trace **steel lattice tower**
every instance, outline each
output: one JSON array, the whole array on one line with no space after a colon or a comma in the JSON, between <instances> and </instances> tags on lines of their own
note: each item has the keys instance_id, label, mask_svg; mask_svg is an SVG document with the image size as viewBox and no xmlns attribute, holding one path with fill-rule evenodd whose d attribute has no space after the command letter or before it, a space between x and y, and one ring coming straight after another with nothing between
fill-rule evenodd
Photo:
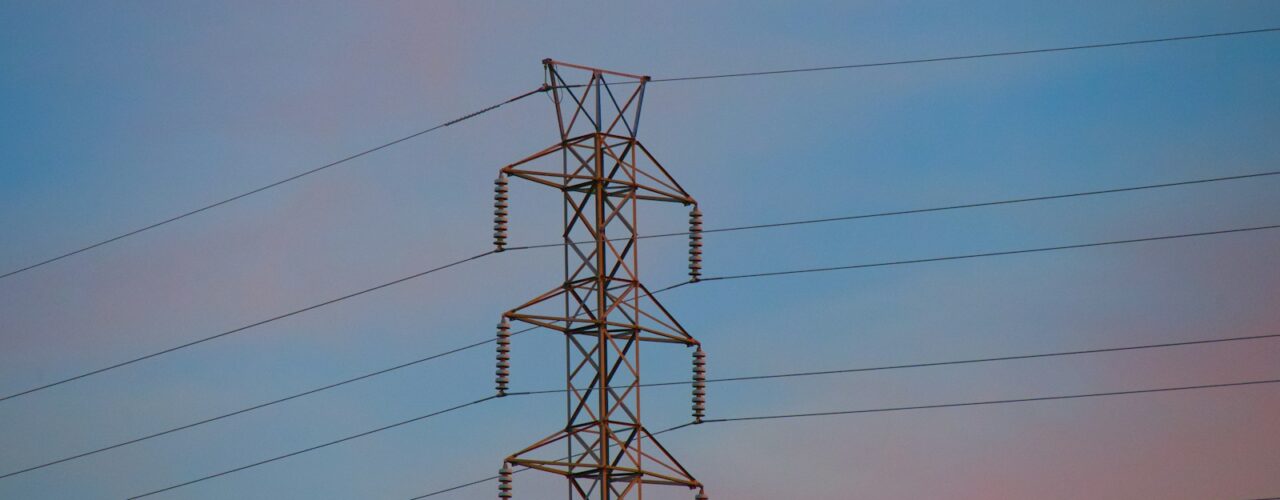
<instances>
[{"instance_id":1,"label":"steel lattice tower","mask_svg":"<svg viewBox=\"0 0 1280 500\"><path fill-rule=\"evenodd\" d=\"M651 294L638 278L637 219L639 201L673 202L691 207L690 276L697 281L701 267L701 215L694 200L636 138L647 77L548 60L544 62L547 89L555 106L560 142L501 169L495 188L495 244L499 252L504 248L507 228L507 179L512 176L561 191L565 212L563 233L565 282L504 314L498 328L497 394L506 395L510 354L510 321L522 322L563 333L566 343L567 422L564 428L507 457L500 473L500 498L512 498L511 466L521 466L565 476L572 499L642 499L644 484L679 485L698 491L697 499L707 498L701 485L642 424L640 410L640 346L644 343L676 344L694 348L694 422L702 421L705 390L705 357L698 343Z\"/></svg>"}]
</instances>

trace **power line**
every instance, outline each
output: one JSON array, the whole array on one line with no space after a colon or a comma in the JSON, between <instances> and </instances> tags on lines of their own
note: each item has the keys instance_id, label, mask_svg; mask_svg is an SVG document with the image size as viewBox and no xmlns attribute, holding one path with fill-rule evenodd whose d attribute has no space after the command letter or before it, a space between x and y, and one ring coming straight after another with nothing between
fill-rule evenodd
<instances>
[{"instance_id":1,"label":"power line","mask_svg":"<svg viewBox=\"0 0 1280 500\"><path fill-rule=\"evenodd\" d=\"M750 381L828 375L947 366L1056 357L1140 350L1201 345L1231 342L1280 338L1280 334L1266 334L1262 335L1232 337L1105 348L1030 354L918 363L813 371L791 372L773 374L706 379L707 383ZM508 394L515 395L528 395L562 393L566 389L548 389L535 391L513 392ZM654 387L691 385L691 381L664 382L641 384L640 387Z\"/></svg>"},{"instance_id":2,"label":"power line","mask_svg":"<svg viewBox=\"0 0 1280 500\"><path fill-rule=\"evenodd\" d=\"M138 495L128 498L134 500L150 496L252 468L338 444L367 436L472 406L484 403L499 398L495 395L486 397L420 416L408 419L306 448L224 471L212 474ZM447 354L471 348L489 342L483 342L457 349ZM685 424L655 433L654 435L684 427L689 424ZM529 328L513 334L532 330L536 328Z\"/></svg>"},{"instance_id":3,"label":"power line","mask_svg":"<svg viewBox=\"0 0 1280 500\"><path fill-rule=\"evenodd\" d=\"M709 383L745 381L906 369L1066 356L1210 344L1277 338L1280 334L1259 335L1231 337L1082 350L932 362L800 372L707 379ZM428 356L394 366L305 391L271 401L115 444L1 475L2 479L104 452L263 408L327 390L468 350L494 342L494 338ZM509 395L529 395L563 393L564 389L513 392ZM641 384L641 387L656 387L692 384L688 381ZM530 327L512 332L513 336L533 330L538 327Z\"/></svg>"},{"instance_id":4,"label":"power line","mask_svg":"<svg viewBox=\"0 0 1280 500\"><path fill-rule=\"evenodd\" d=\"M1187 390L1274 383L1280 380L1247 382L1113 392L989 401L875 409L724 418L705 420L706 423L808 417L939 408L963 406L971 406L1092 397ZM951 364L972 363L1011 359L1021 359L1149 348L1200 344L1238 340L1270 338L1278 335L1263 335L1228 339L1216 339L1114 348L1108 348L1068 352L943 362L924 363L913 365L898 365L886 367L862 368L727 378L713 380L718 382L754 380L890 369L923 366L937 366ZM228 474L367 435L403 425L446 412L481 403L497 397L492 396L425 416L411 419L288 454L144 494L133 498L139 498ZM1160 239L1225 233L1279 227L1269 226L1256 228L1229 230L1153 238ZM554 389L553 391L534 391L509 394L516 396L562 392ZM488 342L483 342L464 347L454 352L482 345ZM681 382L653 384L651 385L668 385L685 384ZM1124 240L1129 242L1140 241L1152 241L1153 237L1139 240ZM463 485L479 484L484 480Z\"/></svg>"},{"instance_id":5,"label":"power line","mask_svg":"<svg viewBox=\"0 0 1280 500\"><path fill-rule=\"evenodd\" d=\"M493 250L410 275L355 292L243 326L205 337L108 366L83 373L2 397L0 401L4 401L47 389L129 365L237 333L282 319L336 303L384 288L491 255Z\"/></svg>"},{"instance_id":6,"label":"power line","mask_svg":"<svg viewBox=\"0 0 1280 500\"><path fill-rule=\"evenodd\" d=\"M414 497L409 500L418 500L446 493L495 480L499 478L498 474L481 479L458 485L435 491ZM513 472L513 474L529 470L526 468L521 468Z\"/></svg>"},{"instance_id":7,"label":"power line","mask_svg":"<svg viewBox=\"0 0 1280 500\"><path fill-rule=\"evenodd\" d=\"M798 220L775 223L747 225L707 229L703 233L714 233L773 228L864 219L945 211L1035 202L1157 189L1218 182L1266 177L1280 175L1280 170L1255 173L1135 186L1059 194L981 202L935 207L902 210ZM688 231L641 236L641 238L658 238L689 235Z\"/></svg>"},{"instance_id":8,"label":"power line","mask_svg":"<svg viewBox=\"0 0 1280 500\"><path fill-rule=\"evenodd\" d=\"M962 255L818 268L733 275L704 277L701 282L820 272L893 266L955 260L1044 252L1176 239L1275 229L1280 225L1263 226L1110 241ZM0 398L3 401L53 387L135 363L202 343L357 296L493 254L489 251L475 256L369 288L344 296L241 327L92 371L64 379ZM654 294L660 293L692 283L685 281L657 290ZM507 251L531 249L538 246L510 247Z\"/></svg>"},{"instance_id":9,"label":"power line","mask_svg":"<svg viewBox=\"0 0 1280 500\"><path fill-rule=\"evenodd\" d=\"M926 409L1039 401L1174 391L1275 383L1280 380L1271 380L1125 391L1016 399L903 407L790 414L706 419L703 423L715 423L736 421L777 419ZM251 468L398 427L442 414L479 404L498 398L496 395L481 399L349 436L293 452L153 491L129 498L131 500L148 496L241 471ZM491 480L487 478L416 497L419 499ZM1211 340L1155 345L1150 347L1160 347L1174 345L1187 345L1227 340ZM549 393L561 391L542 391L538 392L510 393L507 396L524 396ZM655 435L680 429L695 424L691 422L659 431ZM757 380L771 376L738 377L731 380ZM1262 338L1280 336L1270 335L1246 338ZM796 373L789 376L800 376L806 373Z\"/></svg>"},{"instance_id":10,"label":"power line","mask_svg":"<svg viewBox=\"0 0 1280 500\"><path fill-rule=\"evenodd\" d=\"M1229 383L1200 385L1121 391L999 400L895 407L837 411L723 418L703 420L703 424L722 423L740 421L755 421L842 415L847 415L964 407L1060 400L1167 392L1184 391L1280 383L1280 379L1272 379ZM484 483L496 479L497 475L436 491L411 499L416 500ZM691 422L665 430L669 432L693 425L703 425Z\"/></svg>"},{"instance_id":11,"label":"power line","mask_svg":"<svg viewBox=\"0 0 1280 500\"><path fill-rule=\"evenodd\" d=\"M1141 394L1257 385L1280 383L1280 379L1271 379L1240 382L1134 390L1039 397L955 403L866 409L753 416L733 417L713 419L705 419L702 423L715 423L768 420L860 414L975 406L1032 402Z\"/></svg>"},{"instance_id":12,"label":"power line","mask_svg":"<svg viewBox=\"0 0 1280 500\"><path fill-rule=\"evenodd\" d=\"M425 362L461 352L494 342L494 338L450 350L344 380L224 414L129 440L27 468L2 475L2 479L111 450L227 418L316 393L419 364ZM435 269L438 270L481 257L488 254L482 254ZM512 336L518 335L537 329L537 325L512 332ZM508 250L523 250L529 247L509 247Z\"/></svg>"},{"instance_id":13,"label":"power line","mask_svg":"<svg viewBox=\"0 0 1280 500\"><path fill-rule=\"evenodd\" d=\"M516 101L545 89L538 89L440 125L365 151L338 161L296 175L216 203L142 228L36 264L1 275L0 278L8 277L102 245L184 218L268 189L336 165L340 164L444 127L454 124L490 111L508 103ZM908 61L813 68L717 75L710 75L676 78L660 79L654 81L671 81L737 77L799 72L818 71L898 64L904 64L985 57L992 57L1002 55L1011 55L1105 47L1193 39L1246 34L1280 30L1280 28L1182 37L1103 44L1051 49L1041 49L1025 51L1010 52ZM121 367L228 335L320 307L334 303L385 287L415 278L449 267L486 256L489 252L440 267L345 296L256 323L201 339L178 346L110 366L22 392L0 398L2 401L66 383L75 380ZM913 261L851 266L844 266L836 268L824 268L749 275L725 276L706 278L706 280L721 280L807 272L814 272L843 269L912 263L1003 255L1008 255L1016 253L1023 253L1085 247L1189 237L1266 229L1272 229L1280 226L1266 226L1261 227L1159 237L1088 244L1015 251L1011 252L999 252ZM848 218L836 218L838 219L806 221L722 229L721 231L752 229L807 223L828 222L835 220L848 220ZM319 389L323 390L410 365L406 364L370 374ZM308 394L313 393L312 391L251 408L247 411ZM484 342L471 345L451 352L456 352L488 343ZM486 400L480 400L475 402L460 406L455 409L476 404ZM342 440L320 446L322 447L352 438L345 438ZM181 428L163 432L163 434L179 430ZM261 462L253 466L276 460L272 459L266 462ZM225 473L221 473L207 478L216 477ZM1033 198L1021 201L1035 201ZM200 482L205 478L191 482ZM1044 199L1052 199L1058 197L1049 197ZM397 426L403 424L396 424L391 427ZM225 415L230 416L237 413ZM409 364L420 362L416 361Z\"/></svg>"},{"instance_id":14,"label":"power line","mask_svg":"<svg viewBox=\"0 0 1280 500\"><path fill-rule=\"evenodd\" d=\"M663 78L650 80L652 82L670 82L758 76L916 64L1079 50L1171 42L1266 33L1280 31L1280 27L1173 37L1014 51L1008 51L930 58L803 68ZM544 86L463 116L360 152L341 159L222 200L116 236L0 275L2 279L129 237L275 187L294 180L355 159L477 116L549 89Z\"/></svg>"},{"instance_id":15,"label":"power line","mask_svg":"<svg viewBox=\"0 0 1280 500\"><path fill-rule=\"evenodd\" d=\"M975 59L1036 54L1150 44L1247 35L1280 31L1280 27L1259 29L1148 39L1059 47L999 52L880 62L790 69L675 77L653 79L652 82L669 82L716 79L758 76L867 68Z\"/></svg>"},{"instance_id":16,"label":"power line","mask_svg":"<svg viewBox=\"0 0 1280 500\"><path fill-rule=\"evenodd\" d=\"M1080 192L945 206L774 223L710 229L704 232L723 232L775 228L779 227L951 210L1021 203L1191 185L1280 175L1280 170L1255 173ZM16 393L0 397L0 402L115 369L295 315L419 277L494 253L490 251L436 268L414 274L337 298L184 344ZM899 265L1048 251L1199 236L1222 233L1270 229L1277 226L1265 227L1098 243L946 257L802 270L702 278L702 281L722 280L764 276ZM563 242L533 245L508 247L505 252L562 246ZM667 233L645 236L641 238L651 238L683 235L688 233ZM653 292L659 293L686 285L690 282L682 282Z\"/></svg>"},{"instance_id":17,"label":"power line","mask_svg":"<svg viewBox=\"0 0 1280 500\"><path fill-rule=\"evenodd\" d=\"M361 295L398 284L491 255L498 252L491 250L476 255L390 281L336 298L279 315L247 325L202 338L156 352L134 358L108 366L8 395L0 398L0 402L48 389L67 383L116 369L203 343L240 332L299 314L353 298ZM533 246L506 247L507 252L538 248Z\"/></svg>"},{"instance_id":18,"label":"power line","mask_svg":"<svg viewBox=\"0 0 1280 500\"><path fill-rule=\"evenodd\" d=\"M1049 195L1016 198L942 206L889 211L795 220L782 222L734 226L706 229L702 233L720 233L847 221L907 215L1036 202L1158 189L1201 184L1268 177L1280 175L1280 170L1274 170L1254 173L1150 184ZM661 233L637 236L638 239L664 238L690 235L688 231ZM562 242L513 247L510 249L529 249L546 248L564 246ZM610 241L621 241L621 239L614 239Z\"/></svg>"},{"instance_id":19,"label":"power line","mask_svg":"<svg viewBox=\"0 0 1280 500\"><path fill-rule=\"evenodd\" d=\"M966 259L1044 252L1105 246L1178 239L1277 229L1280 225L1261 226L1190 233L1131 239L1013 250L907 260L792 270L720 276L703 277L699 282L715 281L821 272L870 268Z\"/></svg>"},{"instance_id":20,"label":"power line","mask_svg":"<svg viewBox=\"0 0 1280 500\"><path fill-rule=\"evenodd\" d=\"M541 87L496 104L414 133L348 156L341 159L291 176L213 203L133 230L27 266L0 275L2 279L108 244L185 218L226 204L347 162L472 118L546 90Z\"/></svg>"},{"instance_id":21,"label":"power line","mask_svg":"<svg viewBox=\"0 0 1280 500\"><path fill-rule=\"evenodd\" d=\"M1279 175L1280 171L1265 172L1100 190L945 206L782 222L709 229L704 232L729 232L862 219L1022 203L1172 187ZM111 370L231 334L366 293L381 288L418 277L440 269L433 269L329 301L168 349L6 396L0 398L3 401ZM239 196L245 196L375 151L445 126L459 122L540 91L539 89L418 133L366 151L339 161ZM564 243L552 243L507 248L512 251L560 246ZM0 276L2 278L92 248L88 247L66 255ZM117 239L217 206L216 204L116 238ZM686 231L642 236L638 238L661 238L688 234ZM921 261L909 261L861 266L866 267L916 263ZM703 280L730 279L754 276L707 277ZM944 258L939 260L947 260L985 256L990 255L974 255ZM658 291L660 292L681 286L687 283L680 283ZM798 272L815 272L820 270L781 272L776 274L788 274ZM1028 250L1045 251L1064 248ZM444 266L450 267L470 259ZM483 257L488 254L481 254L471 259ZM225 203L237 198L232 198L219 203ZM113 239L95 245L110 243ZM1007 253L995 253L994 255L1007 255Z\"/></svg>"},{"instance_id":22,"label":"power line","mask_svg":"<svg viewBox=\"0 0 1280 500\"><path fill-rule=\"evenodd\" d=\"M753 420L763 420L868 413L985 405L1134 394L1276 383L1278 380L1270 380L1112 392L1077 395L1054 396L962 403L826 412L820 412L707 419L703 423L714 423ZM337 444L356 439L492 400L498 396L491 396L442 410L402 421L247 465L195 479L132 497L131 500L145 497L237 472ZM1146 347L1162 347L1276 337L1280 334L1259 336L1159 344L1150 345ZM832 372L804 372L723 379L717 381L741 381L788 376L814 375ZM489 478L416 497L422 498L484 482L493 479ZM1074 352L1078 353L1136 349L1145 347L1134 346L1125 348L1113 348ZM536 392L510 393L509 396L522 396L551 393L560 391L540 391ZM680 429L695 424L691 422L660 431L654 435ZM934 366L938 363L928 363L919 366ZM1033 355L1029 357L1044 357L1049 355ZM979 361L969 360L948 364ZM1012 357L1008 359L1019 359L1022 357Z\"/></svg>"},{"instance_id":23,"label":"power line","mask_svg":"<svg viewBox=\"0 0 1280 500\"><path fill-rule=\"evenodd\" d=\"M387 368L375 371L259 404L205 419L92 450L1 475L2 479L97 454L177 432L267 407L377 376L413 366L426 362L458 353L493 342L493 338L403 363ZM535 329L535 327L512 332L513 336Z\"/></svg>"},{"instance_id":24,"label":"power line","mask_svg":"<svg viewBox=\"0 0 1280 500\"><path fill-rule=\"evenodd\" d=\"M131 497L129 500L146 497L237 472L294 456L373 434L461 409L482 403L496 398L496 396L490 396L421 416L405 420L378 428L349 436L293 452L203 477Z\"/></svg>"}]
</instances>

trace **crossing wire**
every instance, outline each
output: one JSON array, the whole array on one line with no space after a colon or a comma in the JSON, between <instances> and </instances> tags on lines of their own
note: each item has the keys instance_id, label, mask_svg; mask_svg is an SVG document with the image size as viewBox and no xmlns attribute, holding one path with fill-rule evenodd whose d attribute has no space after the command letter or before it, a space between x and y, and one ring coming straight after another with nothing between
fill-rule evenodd
<instances>
[{"instance_id":1,"label":"crossing wire","mask_svg":"<svg viewBox=\"0 0 1280 500\"><path fill-rule=\"evenodd\" d=\"M270 189L304 177L342 164L472 118L546 90L545 86L539 88L437 125L362 151L340 159L221 200L118 235L2 274L0 280L19 274L114 242L200 213Z\"/></svg>"},{"instance_id":2,"label":"crossing wire","mask_svg":"<svg viewBox=\"0 0 1280 500\"><path fill-rule=\"evenodd\" d=\"M1259 385L1280 383L1280 379L1270 379L1239 382L1172 387L1106 392L1010 399L895 407L771 415L735 417L702 420L702 424L691 422L668 429L672 431L696 425L744 421L764 421L799 418L926 410L950 408L984 406L1103 397L1198 390ZM484 483L499 478L491 475L490 477L435 491L413 498L417 500Z\"/></svg>"}]
</instances>

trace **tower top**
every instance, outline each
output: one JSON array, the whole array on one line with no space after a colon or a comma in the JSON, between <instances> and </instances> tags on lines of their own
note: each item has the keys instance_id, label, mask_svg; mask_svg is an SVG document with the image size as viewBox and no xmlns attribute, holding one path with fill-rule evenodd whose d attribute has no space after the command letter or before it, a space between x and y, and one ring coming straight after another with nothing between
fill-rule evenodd
<instances>
[{"instance_id":1,"label":"tower top","mask_svg":"<svg viewBox=\"0 0 1280 500\"><path fill-rule=\"evenodd\" d=\"M646 82L650 81L652 77L645 75L639 75L603 69L584 65L580 65L561 61L557 61L551 58L545 58L542 62L549 70L556 66L586 71L600 75L611 75Z\"/></svg>"}]
</instances>

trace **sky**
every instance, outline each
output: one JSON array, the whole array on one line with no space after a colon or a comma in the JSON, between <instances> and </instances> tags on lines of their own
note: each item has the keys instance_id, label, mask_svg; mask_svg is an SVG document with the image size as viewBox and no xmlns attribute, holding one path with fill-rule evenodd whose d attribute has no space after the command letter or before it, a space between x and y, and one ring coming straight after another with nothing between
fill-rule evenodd
<instances>
[{"instance_id":1,"label":"sky","mask_svg":"<svg viewBox=\"0 0 1280 500\"><path fill-rule=\"evenodd\" d=\"M544 57L661 78L920 58L1280 27L1276 2L648 2L629 5L579 2L9 2L0 3L0 268L15 269L376 146L536 88ZM857 70L651 84L640 139L695 198L713 227L916 208L1261 172L1280 167L1280 34ZM225 206L0 281L0 393L8 394L251 323L490 249L492 179L500 167L555 143L551 103L538 96ZM1280 231L1262 232L897 267L696 284L664 293L663 303L706 347L712 377L935 361L1280 333ZM1280 386L1266 385L1106 398L698 426L663 435L665 445L718 499L839 498L1241 499L1280 496ZM494 256L110 372L0 403L0 474L210 417L489 338L500 314L556 284L562 273L558 250L531 250ZM709 276L887 261L1280 224L1280 178L1270 177L1114 195L707 236L703 269ZM493 352L485 347L87 458L0 480L0 499L126 498L484 397L492 392ZM922 405L1280 378L1280 341L1274 340L710 386L709 418ZM548 396L502 399L175 490L152 498L404 499L494 474L506 456L563 426L563 400ZM563 340L539 331L513 341L513 391L562 385ZM513 182L512 245L555 241L560 215L553 192ZM652 289L684 279L684 241L644 240L641 275ZM687 388L646 390L643 419L656 430L688 421ZM681 380L690 372L687 351L659 346L646 349L645 380ZM560 478L530 472L516 476L517 498L555 498L565 491ZM683 231L683 209L646 205L641 226L654 232ZM491 482L435 498L494 498ZM651 499L693 498L688 490L648 488Z\"/></svg>"}]
</instances>

